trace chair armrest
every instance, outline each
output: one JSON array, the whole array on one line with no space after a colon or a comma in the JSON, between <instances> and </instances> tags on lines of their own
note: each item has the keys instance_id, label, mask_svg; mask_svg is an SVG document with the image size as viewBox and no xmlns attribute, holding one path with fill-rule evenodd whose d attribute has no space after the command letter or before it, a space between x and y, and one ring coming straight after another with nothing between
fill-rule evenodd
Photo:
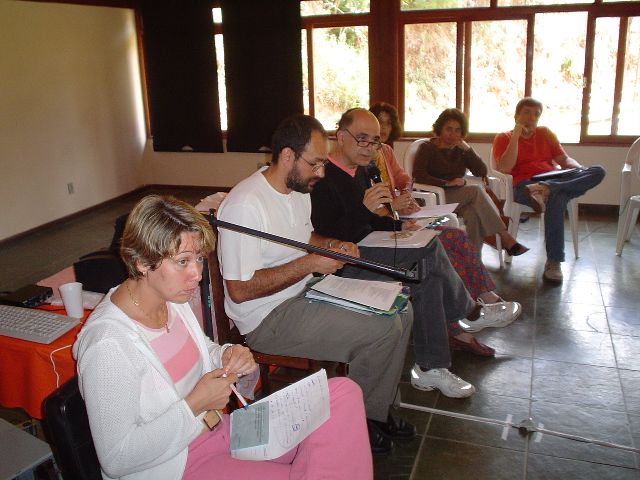
<instances>
[{"instance_id":1,"label":"chair armrest","mask_svg":"<svg viewBox=\"0 0 640 480\"><path fill-rule=\"evenodd\" d=\"M445 198L445 192L443 188L437 186L425 184L417 183L413 183L413 189L415 193L415 191L422 192L432 192L437 196L438 200L438 204L442 204L446 203Z\"/></svg>"},{"instance_id":2,"label":"chair armrest","mask_svg":"<svg viewBox=\"0 0 640 480\"><path fill-rule=\"evenodd\" d=\"M419 198L423 200L426 206L432 206L438 204L438 199L437 195L433 192L422 192L413 190L412 193L412 198Z\"/></svg>"}]
</instances>

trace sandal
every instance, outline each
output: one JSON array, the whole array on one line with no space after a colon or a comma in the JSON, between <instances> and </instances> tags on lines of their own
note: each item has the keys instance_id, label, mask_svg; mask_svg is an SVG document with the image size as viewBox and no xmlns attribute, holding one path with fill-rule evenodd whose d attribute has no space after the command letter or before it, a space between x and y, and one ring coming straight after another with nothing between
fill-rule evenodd
<instances>
[{"instance_id":1,"label":"sandal","mask_svg":"<svg viewBox=\"0 0 640 480\"><path fill-rule=\"evenodd\" d=\"M527 247L517 242L509 248L505 248L505 251L511 256L518 256L523 254L531 250Z\"/></svg>"}]
</instances>

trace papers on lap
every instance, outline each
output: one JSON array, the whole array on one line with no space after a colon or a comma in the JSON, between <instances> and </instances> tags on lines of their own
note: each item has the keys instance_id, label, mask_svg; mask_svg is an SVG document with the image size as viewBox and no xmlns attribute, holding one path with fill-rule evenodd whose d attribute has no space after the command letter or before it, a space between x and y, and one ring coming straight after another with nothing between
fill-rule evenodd
<instances>
[{"instance_id":1,"label":"papers on lap","mask_svg":"<svg viewBox=\"0 0 640 480\"><path fill-rule=\"evenodd\" d=\"M326 371L322 370L270 395L244 409L235 410L231 415L231 456L236 459L257 461L274 459L286 453L302 441L330 417L329 394Z\"/></svg>"},{"instance_id":2,"label":"papers on lap","mask_svg":"<svg viewBox=\"0 0 640 480\"><path fill-rule=\"evenodd\" d=\"M407 248L421 248L429 244L432 240L440 232L430 229L424 229L416 231L402 231L398 232L384 231L373 231L358 243L359 247Z\"/></svg>"},{"instance_id":3,"label":"papers on lap","mask_svg":"<svg viewBox=\"0 0 640 480\"><path fill-rule=\"evenodd\" d=\"M334 275L327 275L320 281L310 286L309 288L326 295L320 299L334 303L341 304L334 299L341 299L366 307L371 307L366 310L375 309L385 313L390 310L399 295L402 291L402 285L398 283L355 279L338 277ZM307 296L313 298L313 292L309 291Z\"/></svg>"},{"instance_id":4,"label":"papers on lap","mask_svg":"<svg viewBox=\"0 0 640 480\"><path fill-rule=\"evenodd\" d=\"M401 216L402 219L409 219L413 218L418 219L422 218L435 217L446 215L454 212L458 205L458 203L452 203L450 204L446 204L429 206L421 207L418 211L411 214Z\"/></svg>"}]
</instances>

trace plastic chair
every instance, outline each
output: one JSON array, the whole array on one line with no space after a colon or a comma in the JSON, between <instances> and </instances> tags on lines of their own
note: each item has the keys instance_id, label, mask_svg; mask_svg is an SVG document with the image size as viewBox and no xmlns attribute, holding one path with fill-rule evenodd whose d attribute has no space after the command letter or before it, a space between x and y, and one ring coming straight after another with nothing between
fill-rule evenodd
<instances>
[{"instance_id":1,"label":"plastic chair","mask_svg":"<svg viewBox=\"0 0 640 480\"><path fill-rule=\"evenodd\" d=\"M497 164L493 152L491 148L490 159L490 164L491 176L497 179L500 184L494 190L497 196L505 201L503 209L505 213L511 220L509 227L509 232L516 240L519 228L520 218L522 213L534 213L533 209L527 205L515 202L513 192L513 179L512 175L503 173L497 170ZM578 238L578 203L576 198L570 200L567 207L574 249L575 258L578 258L579 254L578 247L579 243ZM509 264L513 258L505 253L505 261ZM544 225L544 222L540 221L541 229Z\"/></svg>"},{"instance_id":2,"label":"plastic chair","mask_svg":"<svg viewBox=\"0 0 640 480\"><path fill-rule=\"evenodd\" d=\"M624 247L624 243L630 240L631 235L633 231L633 227L636 223L640 209L640 195L631 195L631 188L632 172L635 172L637 178L640 179L640 138L637 138L628 151L622 171L620 194L619 218L618 223L616 249L616 255L620 256Z\"/></svg>"},{"instance_id":3,"label":"plastic chair","mask_svg":"<svg viewBox=\"0 0 640 480\"><path fill-rule=\"evenodd\" d=\"M98 480L102 478L100 467L90 430L85 404L78 387L78 377L74 376L51 394L43 403L44 413L44 428L47 439L51 445L57 465L61 472L63 478L81 480Z\"/></svg>"},{"instance_id":4,"label":"plastic chair","mask_svg":"<svg viewBox=\"0 0 640 480\"><path fill-rule=\"evenodd\" d=\"M403 161L405 171L412 173L416 154L421 145L430 141L430 138L423 138L414 141L406 150ZM437 204L445 204L445 190L441 187L419 183L414 183L413 187L416 192L429 192L435 194L437 199ZM497 234L495 236L496 242L495 249L499 258L500 269L504 267L504 258L502 252L501 236ZM475 184L485 188L485 185L481 178L470 175L465 175L465 180L470 184ZM494 190L494 185L498 185L498 180L489 175L489 185L492 191ZM449 225L460 228L456 217L454 222Z\"/></svg>"},{"instance_id":5,"label":"plastic chair","mask_svg":"<svg viewBox=\"0 0 640 480\"><path fill-rule=\"evenodd\" d=\"M264 395L268 395L271 391L271 380L288 384L296 381L301 377L289 373L284 369L293 369L307 375L317 372L322 368L327 368L327 376L347 376L347 364L339 362L322 361L305 358L262 353L252 349L253 356L260 369L261 388ZM207 273L203 272L203 282L208 277L210 281L212 300L212 306L214 313L217 332L217 342L222 345L226 343L242 344L246 345L245 339L227 315L224 308L224 290L223 281L216 252L214 251L208 256ZM217 227L212 227L217 236ZM276 367L272 372L272 366Z\"/></svg>"}]
</instances>

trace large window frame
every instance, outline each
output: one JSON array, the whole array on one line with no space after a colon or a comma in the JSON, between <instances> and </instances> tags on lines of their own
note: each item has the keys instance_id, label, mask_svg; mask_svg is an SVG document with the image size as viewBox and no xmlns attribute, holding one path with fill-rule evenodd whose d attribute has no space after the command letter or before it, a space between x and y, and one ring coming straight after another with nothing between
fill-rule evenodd
<instances>
[{"instance_id":1,"label":"large window frame","mask_svg":"<svg viewBox=\"0 0 640 480\"><path fill-rule=\"evenodd\" d=\"M616 134L620 103L622 98L623 77L628 18L640 16L640 1L614 2L596 0L592 3L518 6L498 6L497 0L491 0L489 7L400 11L401 0L371 0L370 13L314 16L302 18L302 26L307 35L310 115L314 112L312 39L313 29L343 26L367 26L369 30L370 65L369 78L371 102L383 100L396 105L403 120L405 111L404 78L404 25L427 23L452 22L457 23L456 68L456 107L469 113L471 82L470 74L471 58L465 53L471 45L472 37L470 27L473 21L523 20L527 22L527 40L524 79L524 95L532 95L535 14L582 12L587 14L584 79L580 120L580 144L630 144L637 136ZM611 125L612 133L608 135L588 135L589 103L592 81L596 19L602 17L620 17L620 22ZM470 132L469 139L476 141L491 141L496 132ZM428 132L422 131L405 132L405 137L423 136Z\"/></svg>"}]
</instances>

